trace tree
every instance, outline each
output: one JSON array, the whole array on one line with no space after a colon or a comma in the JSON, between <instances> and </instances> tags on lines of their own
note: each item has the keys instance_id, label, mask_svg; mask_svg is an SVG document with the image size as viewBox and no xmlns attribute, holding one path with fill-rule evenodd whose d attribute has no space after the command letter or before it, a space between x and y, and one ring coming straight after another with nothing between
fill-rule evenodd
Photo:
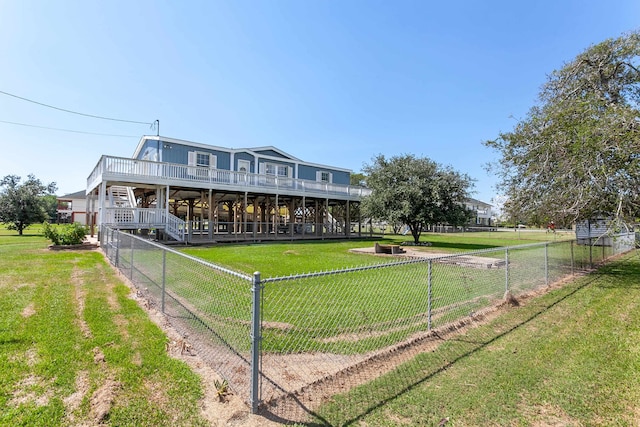
<instances>
[{"instance_id":1,"label":"tree","mask_svg":"<svg viewBox=\"0 0 640 427\"><path fill-rule=\"evenodd\" d=\"M22 184L20 184L21 178L15 175L7 175L0 182L0 222L7 223L9 229L18 231L19 235L23 235L23 230L30 225L36 223L41 223L49 218L46 207L46 201L44 197L53 193L56 191L56 184L52 183L45 185L33 175L29 175L27 180Z\"/></svg>"},{"instance_id":2,"label":"tree","mask_svg":"<svg viewBox=\"0 0 640 427\"><path fill-rule=\"evenodd\" d=\"M362 173L352 173L350 176L350 185L361 186L365 186L366 188L366 176Z\"/></svg>"},{"instance_id":3,"label":"tree","mask_svg":"<svg viewBox=\"0 0 640 427\"><path fill-rule=\"evenodd\" d=\"M574 221L605 214L624 219L632 219L638 216L640 204L640 93L640 33L633 32L615 39L606 40L585 50L572 61L550 75L539 96L539 104L532 107L526 118L518 122L511 132L501 133L497 139L484 143L499 152L501 159L490 168L497 170L500 180L499 188L509 197L504 209L508 212L535 218Z\"/></svg>"},{"instance_id":4,"label":"tree","mask_svg":"<svg viewBox=\"0 0 640 427\"><path fill-rule=\"evenodd\" d=\"M422 230L428 225L447 223L454 225L462 225L469 221L471 213L466 209L464 204L473 183L467 175L459 173L448 167L443 167L427 158L417 158L412 155L394 156L387 160L384 155L377 155L371 165L365 165L364 171L367 176L367 186L373 190L371 195L363 199L362 206L365 215L394 224L407 224L416 243L418 243Z\"/></svg>"}]
</instances>

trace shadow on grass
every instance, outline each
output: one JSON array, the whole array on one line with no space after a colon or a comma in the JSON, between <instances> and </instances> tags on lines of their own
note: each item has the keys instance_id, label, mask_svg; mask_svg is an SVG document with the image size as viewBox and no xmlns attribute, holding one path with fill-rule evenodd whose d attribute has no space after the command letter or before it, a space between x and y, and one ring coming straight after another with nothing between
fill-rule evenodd
<instances>
[{"instance_id":1,"label":"shadow on grass","mask_svg":"<svg viewBox=\"0 0 640 427\"><path fill-rule=\"evenodd\" d=\"M347 394L334 396L329 402L317 410L306 408L301 402L297 402L314 421L296 424L310 427L339 425L343 426L356 425L368 415L408 392L422 385L437 375L461 361L531 322L557 305L568 299L581 290L593 284L604 276L613 275L640 275L640 263L628 263L623 260L603 268L573 287L569 285L545 296L546 300L542 301L540 296L535 302L524 306L531 310L520 315L516 314L516 319L504 319L504 315L486 325L487 329L503 326L503 331L480 338L472 336L479 328L474 329L454 338L443 339L442 344L449 344L453 353L443 353L447 350L437 349L432 352L423 354L368 384L356 388ZM274 418L280 422L289 423L292 421ZM418 360L422 355L426 360L422 362ZM631 284L631 288L636 288L635 284Z\"/></svg>"}]
</instances>

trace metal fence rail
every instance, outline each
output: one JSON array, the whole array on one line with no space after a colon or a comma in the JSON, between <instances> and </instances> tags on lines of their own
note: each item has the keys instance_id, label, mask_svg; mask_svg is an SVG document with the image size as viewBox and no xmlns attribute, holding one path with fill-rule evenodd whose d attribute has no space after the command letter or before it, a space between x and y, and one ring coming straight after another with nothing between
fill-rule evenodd
<instances>
[{"instance_id":1,"label":"metal fence rail","mask_svg":"<svg viewBox=\"0 0 640 427\"><path fill-rule=\"evenodd\" d=\"M104 227L101 234L101 247L107 256L150 302L163 312L198 352L256 412L261 408L284 421L304 421L326 401L332 398L333 414L341 414L340 399L332 397L380 380L388 373L448 342L448 337L490 314L505 301L535 293L553 283L633 248L634 241L620 241L611 246L597 246L597 241L580 245L573 241L525 245L429 258L423 253L403 258L394 257L384 264L325 272L268 278L244 275L181 253L133 235ZM363 400L376 398L363 394Z\"/></svg>"}]
</instances>

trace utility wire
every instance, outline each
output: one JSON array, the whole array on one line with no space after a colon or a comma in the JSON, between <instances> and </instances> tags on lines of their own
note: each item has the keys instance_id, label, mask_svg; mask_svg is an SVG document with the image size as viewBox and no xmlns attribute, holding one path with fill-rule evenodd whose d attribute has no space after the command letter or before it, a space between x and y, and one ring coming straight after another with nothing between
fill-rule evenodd
<instances>
[{"instance_id":1,"label":"utility wire","mask_svg":"<svg viewBox=\"0 0 640 427\"><path fill-rule=\"evenodd\" d=\"M43 129L75 133L84 134L103 136L117 137L128 138L139 138L139 136L131 135L110 134L82 131L67 129L58 128L41 126L29 124L8 121L0 120L0 123L3 123L28 127Z\"/></svg>"},{"instance_id":2,"label":"utility wire","mask_svg":"<svg viewBox=\"0 0 640 427\"><path fill-rule=\"evenodd\" d=\"M147 122L127 120L107 117L89 114L83 113L62 108L39 102L6 92L0 90L0 94L3 94L9 96L29 102L46 107L65 112L78 115L99 119L114 121L139 124L152 125L154 124L151 122Z\"/></svg>"}]
</instances>

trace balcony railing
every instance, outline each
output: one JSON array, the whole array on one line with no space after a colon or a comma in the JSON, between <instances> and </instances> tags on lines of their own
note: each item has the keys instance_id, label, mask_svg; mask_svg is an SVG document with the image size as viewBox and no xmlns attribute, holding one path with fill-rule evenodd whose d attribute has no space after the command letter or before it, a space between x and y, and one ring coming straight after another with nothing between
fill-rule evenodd
<instances>
[{"instance_id":1,"label":"balcony railing","mask_svg":"<svg viewBox=\"0 0 640 427\"><path fill-rule=\"evenodd\" d=\"M313 196L341 196L347 199L356 199L371 194L371 190L362 187L268 175L248 173L170 163L164 163L108 156L102 156L87 180L87 190L91 190L105 180L129 181L133 183L146 183L174 185L186 185L193 184L203 188L227 188L231 190L248 189L256 190L261 189L270 189L276 192L301 193Z\"/></svg>"}]
</instances>

